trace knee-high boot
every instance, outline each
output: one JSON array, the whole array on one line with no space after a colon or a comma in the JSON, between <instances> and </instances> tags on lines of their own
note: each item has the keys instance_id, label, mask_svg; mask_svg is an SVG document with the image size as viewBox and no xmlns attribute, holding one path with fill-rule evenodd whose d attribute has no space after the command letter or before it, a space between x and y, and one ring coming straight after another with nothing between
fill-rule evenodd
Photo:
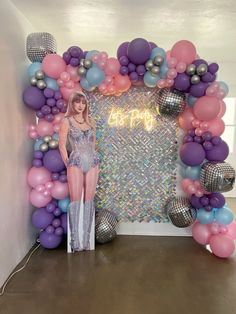
<instances>
[{"instance_id":1,"label":"knee-high boot","mask_svg":"<svg viewBox=\"0 0 236 314\"><path fill-rule=\"evenodd\" d=\"M95 201L91 200L89 201L85 201L84 206L84 210L83 229L83 248L86 250L90 250L90 238L91 228L95 211L94 202Z\"/></svg>"},{"instance_id":2,"label":"knee-high boot","mask_svg":"<svg viewBox=\"0 0 236 314\"><path fill-rule=\"evenodd\" d=\"M79 251L81 251L81 248L79 236L79 222L80 208L81 202L79 201L75 201L70 203L68 211L69 218L69 222L71 237L71 241L70 243L72 252Z\"/></svg>"}]
</instances>

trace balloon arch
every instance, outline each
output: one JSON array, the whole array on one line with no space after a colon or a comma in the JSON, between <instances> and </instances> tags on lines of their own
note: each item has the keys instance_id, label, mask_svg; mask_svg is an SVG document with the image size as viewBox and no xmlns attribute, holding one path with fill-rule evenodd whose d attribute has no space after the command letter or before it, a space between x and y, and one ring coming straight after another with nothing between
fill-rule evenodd
<instances>
[{"instance_id":1,"label":"balloon arch","mask_svg":"<svg viewBox=\"0 0 236 314\"><path fill-rule=\"evenodd\" d=\"M40 230L40 243L46 248L55 248L61 243L63 234L66 234L66 213L69 202L66 171L58 149L58 137L59 125L66 111L68 99L73 92L82 90L89 92L97 90L104 96L119 96L127 91L133 86L144 86L157 90L156 113L162 115L176 117L180 127L185 131L179 153L180 163L181 184L185 197L172 196L167 203L165 208L170 221L177 227L183 228L192 225L192 236L201 245L208 245L216 256L224 258L231 256L235 250L234 241L236 237L236 224L233 220L233 213L225 203L225 197L220 193L232 190L236 172L225 160L229 153L228 145L221 137L225 127L222 118L226 110L224 99L229 92L226 83L217 80L218 64L208 62L198 56L194 44L187 40L181 40L175 43L171 49L167 51L153 43L141 38L122 43L117 50L117 57L109 57L105 51L83 51L79 46L72 46L60 56L56 52L56 41L50 33L31 33L27 39L27 55L31 62L28 71L30 85L23 92L24 104L36 112L37 124L29 126L29 136L35 140L32 166L28 174L28 183L31 188L30 201L33 206L37 207L32 216L33 225Z\"/></svg>"}]
</instances>

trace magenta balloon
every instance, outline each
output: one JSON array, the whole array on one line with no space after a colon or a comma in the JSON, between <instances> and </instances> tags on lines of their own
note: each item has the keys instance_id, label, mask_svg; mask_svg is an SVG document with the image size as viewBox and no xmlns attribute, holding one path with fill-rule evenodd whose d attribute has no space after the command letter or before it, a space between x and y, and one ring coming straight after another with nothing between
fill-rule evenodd
<instances>
[{"instance_id":1,"label":"magenta balloon","mask_svg":"<svg viewBox=\"0 0 236 314\"><path fill-rule=\"evenodd\" d=\"M127 54L131 62L137 65L142 64L143 64L149 59L151 52L151 47L149 43L149 42L144 39L140 38L136 38L129 43L128 47Z\"/></svg>"},{"instance_id":2,"label":"magenta balloon","mask_svg":"<svg viewBox=\"0 0 236 314\"><path fill-rule=\"evenodd\" d=\"M45 105L46 101L46 99L44 95L42 90L38 89L39 88L32 86L30 86L26 88L23 93L23 100L26 105L32 109L37 110L38 110L43 106Z\"/></svg>"},{"instance_id":3,"label":"magenta balloon","mask_svg":"<svg viewBox=\"0 0 236 314\"><path fill-rule=\"evenodd\" d=\"M117 59L118 59L123 56L127 56L127 51L129 42L124 42L118 47L117 52Z\"/></svg>"},{"instance_id":4,"label":"magenta balloon","mask_svg":"<svg viewBox=\"0 0 236 314\"><path fill-rule=\"evenodd\" d=\"M194 142L190 142L182 145L182 146L180 149L180 157L181 159L186 165L191 166L195 166L199 165L204 161L206 154L202 146L202 145L199 144Z\"/></svg>"},{"instance_id":5,"label":"magenta balloon","mask_svg":"<svg viewBox=\"0 0 236 314\"><path fill-rule=\"evenodd\" d=\"M40 243L44 248L53 249L59 246L62 240L62 236L54 235L56 234L49 234L45 231L44 231L42 232L41 232L39 237Z\"/></svg>"}]
</instances>

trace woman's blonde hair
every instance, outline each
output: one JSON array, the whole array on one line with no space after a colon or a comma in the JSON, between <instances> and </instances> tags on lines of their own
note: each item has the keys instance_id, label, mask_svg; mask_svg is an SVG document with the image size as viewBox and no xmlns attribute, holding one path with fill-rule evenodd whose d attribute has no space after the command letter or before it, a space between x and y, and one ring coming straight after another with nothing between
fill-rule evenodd
<instances>
[{"instance_id":1,"label":"woman's blonde hair","mask_svg":"<svg viewBox=\"0 0 236 314\"><path fill-rule=\"evenodd\" d=\"M77 113L74 107L74 102L81 99L85 99L86 103L86 106L82 114L84 119L87 124L93 128L94 128L94 125L90 117L89 116L90 111L89 113L88 101L86 95L83 93L78 91L73 93L72 93L69 99L68 104L67 110L65 114L65 117L70 117L76 115Z\"/></svg>"}]
</instances>

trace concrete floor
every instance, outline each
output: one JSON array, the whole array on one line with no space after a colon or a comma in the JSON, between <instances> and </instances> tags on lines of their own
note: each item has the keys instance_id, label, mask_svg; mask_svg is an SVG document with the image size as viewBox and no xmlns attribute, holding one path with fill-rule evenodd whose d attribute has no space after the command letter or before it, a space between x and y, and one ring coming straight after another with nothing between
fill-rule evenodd
<instances>
[{"instance_id":1,"label":"concrete floor","mask_svg":"<svg viewBox=\"0 0 236 314\"><path fill-rule=\"evenodd\" d=\"M54 251L39 248L34 254L27 267L13 278L8 285L4 296L0 298L0 314L13 314L17 313L28 314L74 313L85 314L173 314L177 313L184 314L231 314L236 313L236 256L226 260L217 258L190 238L166 237L119 236L112 243L97 246L95 252L84 252L76 254L65 254L65 245ZM234 207L235 202L228 200L228 204Z\"/></svg>"}]
</instances>

